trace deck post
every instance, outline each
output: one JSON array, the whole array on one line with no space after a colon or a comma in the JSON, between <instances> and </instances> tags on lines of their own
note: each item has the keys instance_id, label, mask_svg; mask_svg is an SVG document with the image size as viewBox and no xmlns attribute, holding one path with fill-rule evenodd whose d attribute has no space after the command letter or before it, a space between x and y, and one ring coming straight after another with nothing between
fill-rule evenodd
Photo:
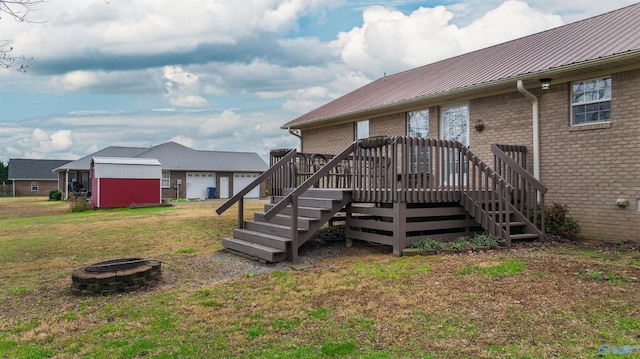
<instances>
[{"instance_id":1,"label":"deck post","mask_svg":"<svg viewBox=\"0 0 640 359\"><path fill-rule=\"evenodd\" d=\"M239 229L243 229L244 227L243 215L244 209L244 200L242 199L241 198L238 202L238 227Z\"/></svg>"},{"instance_id":2,"label":"deck post","mask_svg":"<svg viewBox=\"0 0 640 359\"><path fill-rule=\"evenodd\" d=\"M346 207L346 214L345 223L349 223L349 222L352 217L352 215L353 211L351 202L349 202ZM353 239L348 237L346 237L345 240L346 248L351 248L353 245Z\"/></svg>"},{"instance_id":3,"label":"deck post","mask_svg":"<svg viewBox=\"0 0 640 359\"><path fill-rule=\"evenodd\" d=\"M298 195L294 193L291 197L291 230L292 234L291 241L291 258L293 263L296 264L298 263Z\"/></svg>"},{"instance_id":4,"label":"deck post","mask_svg":"<svg viewBox=\"0 0 640 359\"><path fill-rule=\"evenodd\" d=\"M407 209L406 202L393 202L393 239L394 237L393 246L393 254L397 256L401 255L402 251L406 246L406 213L407 215L406 207Z\"/></svg>"}]
</instances>

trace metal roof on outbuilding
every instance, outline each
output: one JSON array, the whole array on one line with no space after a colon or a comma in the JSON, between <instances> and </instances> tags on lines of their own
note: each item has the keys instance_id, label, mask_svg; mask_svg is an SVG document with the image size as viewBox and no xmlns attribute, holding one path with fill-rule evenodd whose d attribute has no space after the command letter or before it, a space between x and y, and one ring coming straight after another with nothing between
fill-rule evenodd
<instances>
[{"instance_id":1,"label":"metal roof on outbuilding","mask_svg":"<svg viewBox=\"0 0 640 359\"><path fill-rule=\"evenodd\" d=\"M600 70L607 69L602 65L608 61L617 61L619 66L631 66L639 64L640 55L640 2L624 8L563 26L451 58L378 79L285 124L281 128L297 128L325 122L364 116L383 110L448 94L460 96L473 90L484 91L507 81L511 84L519 79L533 79L545 75L549 77L569 70L577 72L577 67L591 65Z\"/></svg>"},{"instance_id":2,"label":"metal roof on outbuilding","mask_svg":"<svg viewBox=\"0 0 640 359\"><path fill-rule=\"evenodd\" d=\"M144 158L105 157L95 157L92 159L93 169L93 178L124 178L128 179L141 178L153 178L162 179L162 170L160 162L156 159Z\"/></svg>"}]
</instances>

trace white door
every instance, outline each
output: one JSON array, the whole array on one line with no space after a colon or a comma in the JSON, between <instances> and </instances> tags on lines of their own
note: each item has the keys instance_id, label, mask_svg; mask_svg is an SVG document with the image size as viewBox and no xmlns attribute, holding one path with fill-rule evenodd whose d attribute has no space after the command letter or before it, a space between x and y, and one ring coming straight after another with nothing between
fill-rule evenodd
<instances>
[{"instance_id":1,"label":"white door","mask_svg":"<svg viewBox=\"0 0 640 359\"><path fill-rule=\"evenodd\" d=\"M219 198L225 198L223 199L229 198L229 193L230 181L228 176L220 176L219 181L220 179L220 187L218 190L219 194Z\"/></svg>"},{"instance_id":2,"label":"white door","mask_svg":"<svg viewBox=\"0 0 640 359\"><path fill-rule=\"evenodd\" d=\"M469 117L467 104L464 104L447 107L443 107L441 111L441 116L440 137L444 140L451 140L460 142L465 146L469 146ZM449 175L447 179L447 184L457 183L459 174L459 152L456 150L451 150L445 153L445 165ZM466 182L466 176L462 179ZM466 169L467 164L463 163Z\"/></svg>"},{"instance_id":3,"label":"white door","mask_svg":"<svg viewBox=\"0 0 640 359\"><path fill-rule=\"evenodd\" d=\"M208 198L208 187L215 187L215 173L211 172L187 172L186 183L186 198Z\"/></svg>"},{"instance_id":4,"label":"white door","mask_svg":"<svg viewBox=\"0 0 640 359\"><path fill-rule=\"evenodd\" d=\"M234 195L238 193L258 177L260 173L235 173L234 176L234 181L233 185L234 191ZM249 193L245 195L245 198L260 198L260 186L258 185L252 189Z\"/></svg>"}]
</instances>

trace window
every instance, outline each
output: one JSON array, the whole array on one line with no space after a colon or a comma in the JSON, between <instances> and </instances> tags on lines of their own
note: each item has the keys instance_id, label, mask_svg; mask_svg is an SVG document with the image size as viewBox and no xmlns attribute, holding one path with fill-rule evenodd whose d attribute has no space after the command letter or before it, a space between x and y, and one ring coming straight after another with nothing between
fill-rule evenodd
<instances>
[{"instance_id":1,"label":"window","mask_svg":"<svg viewBox=\"0 0 640 359\"><path fill-rule=\"evenodd\" d=\"M572 83L571 92L572 111L571 118L571 125L577 125L590 124L594 123L607 122L611 121L611 77L602 78L576 82Z\"/></svg>"},{"instance_id":2,"label":"window","mask_svg":"<svg viewBox=\"0 0 640 359\"><path fill-rule=\"evenodd\" d=\"M428 138L429 134L429 110L419 110L421 111L409 112L407 114L407 135L413 137ZM428 148L415 145L410 151L407 158L408 162L408 168L411 173L429 173L429 168L430 154Z\"/></svg>"},{"instance_id":3,"label":"window","mask_svg":"<svg viewBox=\"0 0 640 359\"><path fill-rule=\"evenodd\" d=\"M364 120L366 121L362 121L356 122L356 126L355 131L356 131L355 135L356 139L357 140L369 137L369 120Z\"/></svg>"},{"instance_id":4,"label":"window","mask_svg":"<svg viewBox=\"0 0 640 359\"><path fill-rule=\"evenodd\" d=\"M39 183L37 182L31 182L31 191L37 192L39 189Z\"/></svg>"},{"instance_id":5,"label":"window","mask_svg":"<svg viewBox=\"0 0 640 359\"><path fill-rule=\"evenodd\" d=\"M170 188L170 171L162 171L162 179L161 184L162 188Z\"/></svg>"},{"instance_id":6,"label":"window","mask_svg":"<svg viewBox=\"0 0 640 359\"><path fill-rule=\"evenodd\" d=\"M407 130L408 136L426 138L428 138L429 134L429 110L420 110L422 111L408 112L407 115Z\"/></svg>"}]
</instances>

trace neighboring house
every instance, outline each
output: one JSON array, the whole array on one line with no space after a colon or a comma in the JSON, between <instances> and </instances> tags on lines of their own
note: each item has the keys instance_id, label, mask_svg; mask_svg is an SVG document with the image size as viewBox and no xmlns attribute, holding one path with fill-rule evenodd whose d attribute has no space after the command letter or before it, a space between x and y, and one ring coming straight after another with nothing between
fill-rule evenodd
<instances>
[{"instance_id":1,"label":"neighboring house","mask_svg":"<svg viewBox=\"0 0 640 359\"><path fill-rule=\"evenodd\" d=\"M53 170L72 161L69 160L30 159L29 159L10 159L8 165L9 169L7 178L13 182L12 187L13 196L48 196L50 191L59 188L58 177Z\"/></svg>"},{"instance_id":2,"label":"neighboring house","mask_svg":"<svg viewBox=\"0 0 640 359\"><path fill-rule=\"evenodd\" d=\"M548 188L547 203L554 201L570 205L570 215L579 220L584 235L589 238L614 241L637 240L640 226L640 47L640 3L595 17L378 79L283 125L282 129L297 130L302 136L302 151L306 153L337 153L357 138L378 135L404 135L457 140L470 147L485 163L492 164L491 144L510 144L527 146L527 168Z\"/></svg>"},{"instance_id":3,"label":"neighboring house","mask_svg":"<svg viewBox=\"0 0 640 359\"><path fill-rule=\"evenodd\" d=\"M216 188L215 198L228 198L239 191L262 173L268 166L257 153L245 152L205 151L197 150L172 142L168 142L150 148L128 147L109 147L59 167L55 169L62 185L61 189L66 199L70 193L78 192L82 195L90 195L91 188L90 171L91 160L96 157L121 157L157 159L162 165L162 178L161 185L163 198L209 198L211 193L210 188ZM257 198L265 195L266 185L262 184L251 192L248 197Z\"/></svg>"}]
</instances>

